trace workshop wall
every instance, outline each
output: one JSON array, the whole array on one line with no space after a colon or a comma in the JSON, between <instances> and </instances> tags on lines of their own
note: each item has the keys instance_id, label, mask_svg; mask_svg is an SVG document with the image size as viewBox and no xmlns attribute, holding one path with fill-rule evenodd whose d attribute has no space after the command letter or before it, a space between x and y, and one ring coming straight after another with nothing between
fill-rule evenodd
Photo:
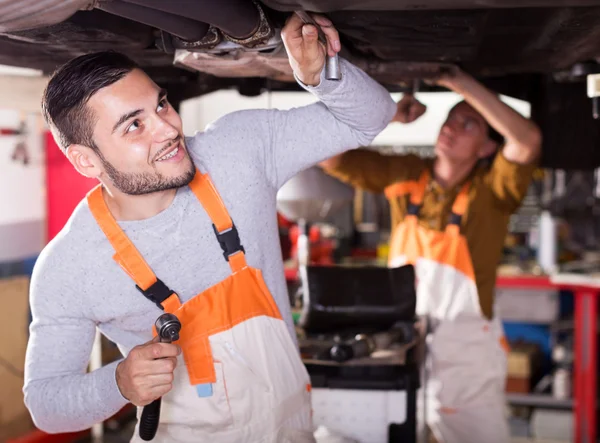
<instances>
[{"instance_id":1,"label":"workshop wall","mask_svg":"<svg viewBox=\"0 0 600 443\"><path fill-rule=\"evenodd\" d=\"M246 97L233 90L222 90L183 102L181 108L184 132L189 135L193 135L196 131L203 130L208 124L230 112L237 110L257 108L267 108L288 109L309 104L316 101L312 94L300 92L284 92L264 93L255 97ZM416 121L408 125L396 124L390 125L375 138L372 145L377 146L392 146L396 145L411 146L430 146L435 142L439 129L445 120L449 111L461 98L453 93L420 93L415 96L428 108L426 114ZM509 97L501 96L502 100L522 114L529 117L530 109L529 103ZM393 98L397 101L401 98L402 94L392 94Z\"/></svg>"},{"instance_id":2,"label":"workshop wall","mask_svg":"<svg viewBox=\"0 0 600 443\"><path fill-rule=\"evenodd\" d=\"M77 172L58 146L50 132L46 131L44 135L47 159L46 178L46 202L47 212L46 233L47 241L51 240L62 230L75 208L86 195L98 182L94 179L86 178Z\"/></svg>"},{"instance_id":3,"label":"workshop wall","mask_svg":"<svg viewBox=\"0 0 600 443\"><path fill-rule=\"evenodd\" d=\"M39 71L0 65L0 127L1 131L0 142L0 206L0 264L0 277L30 273L35 259L45 243L45 218L46 214L44 180L45 161L42 136L43 124L40 114L40 102L47 79ZM22 134L13 134L22 130Z\"/></svg>"},{"instance_id":4,"label":"workshop wall","mask_svg":"<svg viewBox=\"0 0 600 443\"><path fill-rule=\"evenodd\" d=\"M0 206L0 253L0 263L18 262L37 255L45 244L45 226L44 155L39 115L22 113L17 111L0 109L0 128L18 130L23 120L25 135L3 135L0 139ZM22 155L13 160L15 153L25 155L27 159ZM24 149L16 150L19 142Z\"/></svg>"}]
</instances>

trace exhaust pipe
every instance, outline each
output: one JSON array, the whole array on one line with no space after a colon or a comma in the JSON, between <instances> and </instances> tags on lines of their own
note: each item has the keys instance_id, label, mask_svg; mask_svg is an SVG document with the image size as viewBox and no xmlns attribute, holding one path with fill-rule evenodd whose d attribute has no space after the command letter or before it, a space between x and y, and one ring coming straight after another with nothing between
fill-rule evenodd
<instances>
[{"instance_id":1,"label":"exhaust pipe","mask_svg":"<svg viewBox=\"0 0 600 443\"><path fill-rule=\"evenodd\" d=\"M258 30L261 20L261 16L257 7L251 0L225 0L217 2L209 0L123 0L128 3L160 11L200 22L205 22L221 30L229 36L241 40L252 36Z\"/></svg>"},{"instance_id":2,"label":"exhaust pipe","mask_svg":"<svg viewBox=\"0 0 600 443\"><path fill-rule=\"evenodd\" d=\"M108 1L100 2L97 8L106 12L142 23L162 30L180 38L185 41L200 41L207 33L209 28L209 24L147 7L118 0Z\"/></svg>"}]
</instances>

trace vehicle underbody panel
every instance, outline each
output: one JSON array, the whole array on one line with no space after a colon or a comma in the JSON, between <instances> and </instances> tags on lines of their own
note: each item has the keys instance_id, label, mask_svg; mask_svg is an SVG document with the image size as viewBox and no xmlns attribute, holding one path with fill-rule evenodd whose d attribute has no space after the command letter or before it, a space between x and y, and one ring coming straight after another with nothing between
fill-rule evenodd
<instances>
[{"instance_id":1,"label":"vehicle underbody panel","mask_svg":"<svg viewBox=\"0 0 600 443\"><path fill-rule=\"evenodd\" d=\"M554 121L556 103L576 102L589 109L580 112L582 118L591 120L591 104L585 94L585 75L600 70L600 0L364 0L264 0L257 5L249 0L210 2L206 0L136 0L66 1L0 0L0 64L34 68L48 73L71 58L88 52L111 49L122 51L138 61L159 84L169 87L173 100L177 101L222 88L237 87L244 94L256 94L267 87L273 89L296 89L279 32L290 12L300 9L325 13L340 32L344 56L359 66L391 90L403 90L413 86L413 80L436 76L447 64L457 64L500 92L530 101L540 122ZM545 156L544 163L552 166L568 164L585 165L581 160L566 160L561 155ZM581 147L580 152L588 152L587 160L600 166L600 149ZM584 146L599 142L597 121L585 122L595 140L586 140ZM54 14L44 14L44 6ZM19 5L31 8L19 10Z\"/></svg>"}]
</instances>

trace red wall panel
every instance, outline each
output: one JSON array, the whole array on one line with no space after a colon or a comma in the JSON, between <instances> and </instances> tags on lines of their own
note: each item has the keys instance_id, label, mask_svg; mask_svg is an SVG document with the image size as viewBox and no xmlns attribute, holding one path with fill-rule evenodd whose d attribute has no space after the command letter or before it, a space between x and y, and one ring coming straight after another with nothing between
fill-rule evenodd
<instances>
[{"instance_id":1,"label":"red wall panel","mask_svg":"<svg viewBox=\"0 0 600 443\"><path fill-rule=\"evenodd\" d=\"M55 142L51 132L47 131L45 135L46 147L46 190L47 194L46 198L47 210L47 241L50 241L65 225L78 203L84 198L88 191L94 187L98 182L96 180L87 178L77 172L60 149Z\"/></svg>"}]
</instances>

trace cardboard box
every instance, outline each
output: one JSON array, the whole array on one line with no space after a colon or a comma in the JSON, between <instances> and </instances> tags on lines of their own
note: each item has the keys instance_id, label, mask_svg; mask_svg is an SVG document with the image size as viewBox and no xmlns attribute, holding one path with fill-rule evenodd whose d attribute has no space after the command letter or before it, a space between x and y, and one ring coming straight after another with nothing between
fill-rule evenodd
<instances>
[{"instance_id":1,"label":"cardboard box","mask_svg":"<svg viewBox=\"0 0 600 443\"><path fill-rule=\"evenodd\" d=\"M29 303L28 299L29 287L29 277L14 277L16 278L0 279L0 305L4 314L0 323L0 441L23 434L32 428L30 416L25 406L22 392L25 355L28 338L29 316Z\"/></svg>"},{"instance_id":2,"label":"cardboard box","mask_svg":"<svg viewBox=\"0 0 600 443\"><path fill-rule=\"evenodd\" d=\"M530 378L507 377L505 391L509 393L527 394L531 392L532 387Z\"/></svg>"},{"instance_id":3,"label":"cardboard box","mask_svg":"<svg viewBox=\"0 0 600 443\"><path fill-rule=\"evenodd\" d=\"M508 366L507 370L508 376L518 378L529 378L534 375L540 368L542 361L542 354L539 345L531 343L521 342L512 342L510 345L510 351L508 357Z\"/></svg>"},{"instance_id":4,"label":"cardboard box","mask_svg":"<svg viewBox=\"0 0 600 443\"><path fill-rule=\"evenodd\" d=\"M542 353L540 347L536 344L521 342L515 342L510 344L511 349L508 356L507 369L507 375L506 392L527 393L531 391L533 380L537 377L542 365Z\"/></svg>"}]
</instances>

